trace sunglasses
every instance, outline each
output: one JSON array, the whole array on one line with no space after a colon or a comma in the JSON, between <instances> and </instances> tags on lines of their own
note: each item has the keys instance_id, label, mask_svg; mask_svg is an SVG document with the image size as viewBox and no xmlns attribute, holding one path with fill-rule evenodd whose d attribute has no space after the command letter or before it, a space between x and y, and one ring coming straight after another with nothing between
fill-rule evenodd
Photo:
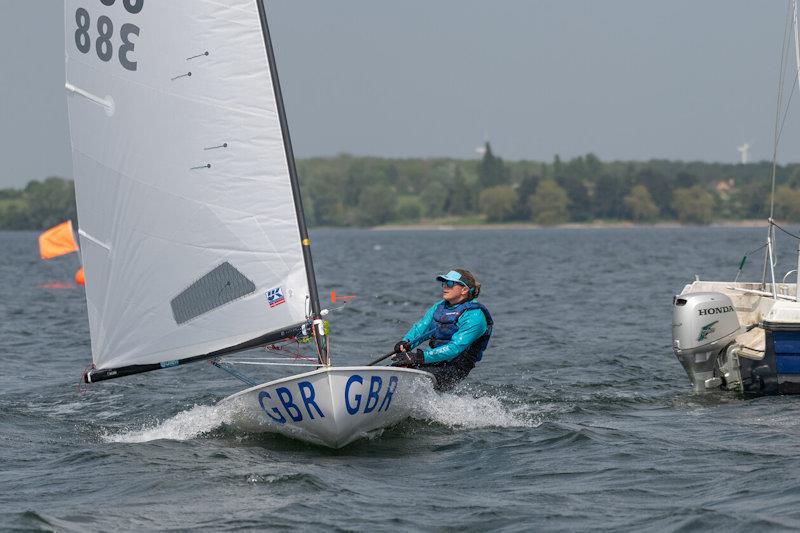
<instances>
[{"instance_id":1,"label":"sunglasses","mask_svg":"<svg viewBox=\"0 0 800 533\"><path fill-rule=\"evenodd\" d=\"M451 288L452 288L456 285L467 286L463 283L450 280L446 280L448 281L442 282L442 287Z\"/></svg>"}]
</instances>

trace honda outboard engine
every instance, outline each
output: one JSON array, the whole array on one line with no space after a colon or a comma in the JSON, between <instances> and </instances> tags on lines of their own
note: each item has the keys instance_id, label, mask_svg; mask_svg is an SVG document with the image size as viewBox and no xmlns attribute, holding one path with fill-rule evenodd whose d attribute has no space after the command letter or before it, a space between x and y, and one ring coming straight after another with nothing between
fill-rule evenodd
<instances>
[{"instance_id":1,"label":"honda outboard engine","mask_svg":"<svg viewBox=\"0 0 800 533\"><path fill-rule=\"evenodd\" d=\"M732 301L727 295L713 292L698 292L675 296L673 303L673 351L685 369L696 393L721 386L722 380L714 374L715 364L719 354L736 336L744 331L740 324Z\"/></svg>"}]
</instances>

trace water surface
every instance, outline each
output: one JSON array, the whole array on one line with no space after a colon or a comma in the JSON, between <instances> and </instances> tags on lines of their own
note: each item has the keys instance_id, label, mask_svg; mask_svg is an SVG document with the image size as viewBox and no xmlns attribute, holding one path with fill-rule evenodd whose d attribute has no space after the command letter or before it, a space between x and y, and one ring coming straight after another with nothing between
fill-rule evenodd
<instances>
[{"instance_id":1,"label":"water surface","mask_svg":"<svg viewBox=\"0 0 800 533\"><path fill-rule=\"evenodd\" d=\"M336 452L279 437L238 431L214 403L241 387L235 380L204 362L79 388L80 373L91 362L86 307L81 288L51 288L70 281L78 260L69 257L45 264L37 259L34 233L0 233L0 354L4 367L0 379L0 520L4 527L35 530L202 529L213 531L262 529L355 530L599 530L632 531L800 529L800 402L791 396L745 400L726 393L696 397L670 348L671 297L698 273L703 279L732 279L743 253L760 245L765 231L745 228L632 228L628 229L439 231L320 230L312 233L314 258L321 292L358 295L345 308L331 315L334 360L340 364L362 364L385 352L440 294L433 273L462 265L473 270L483 284L482 300L493 312L497 327L486 357L458 390L425 404L413 419ZM760 277L760 258L749 261L745 278Z\"/></svg>"}]
</instances>

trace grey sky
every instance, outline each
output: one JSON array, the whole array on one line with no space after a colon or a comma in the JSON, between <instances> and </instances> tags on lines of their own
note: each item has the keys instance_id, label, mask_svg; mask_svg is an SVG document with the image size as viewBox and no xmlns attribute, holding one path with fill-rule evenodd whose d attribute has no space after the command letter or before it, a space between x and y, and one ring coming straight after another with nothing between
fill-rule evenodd
<instances>
[{"instance_id":1,"label":"grey sky","mask_svg":"<svg viewBox=\"0 0 800 533\"><path fill-rule=\"evenodd\" d=\"M751 159L771 159L779 58L786 8L785 0L402 0L271 0L267 4L295 151L299 157L347 152L359 155L477 157L474 149L488 137L496 153L507 159L551 160L556 152L565 158L592 152L603 160L660 158L732 162L738 161L737 144L751 142ZM63 3L58 0L0 0L0 189L53 175L71 176L64 89L63 46ZM796 112L788 118L779 160L799 161L800 123Z\"/></svg>"}]
</instances>

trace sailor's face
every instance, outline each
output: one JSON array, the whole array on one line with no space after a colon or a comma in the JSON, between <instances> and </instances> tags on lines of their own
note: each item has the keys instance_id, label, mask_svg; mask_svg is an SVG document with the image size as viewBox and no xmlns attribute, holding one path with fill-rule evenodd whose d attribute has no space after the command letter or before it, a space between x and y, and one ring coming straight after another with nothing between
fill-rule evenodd
<instances>
[{"instance_id":1,"label":"sailor's face","mask_svg":"<svg viewBox=\"0 0 800 533\"><path fill-rule=\"evenodd\" d=\"M442 297L448 304L452 305L466 300L468 295L469 290L466 286L456 283L450 282L442 283Z\"/></svg>"}]
</instances>

